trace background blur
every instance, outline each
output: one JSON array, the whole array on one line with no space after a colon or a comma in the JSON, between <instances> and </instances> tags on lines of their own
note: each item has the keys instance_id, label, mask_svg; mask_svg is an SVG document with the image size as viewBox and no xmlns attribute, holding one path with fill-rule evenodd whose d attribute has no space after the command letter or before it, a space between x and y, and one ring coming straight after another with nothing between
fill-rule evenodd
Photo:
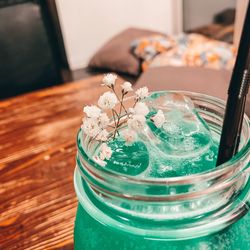
<instances>
[{"instance_id":1,"label":"background blur","mask_svg":"<svg viewBox=\"0 0 250 250\"><path fill-rule=\"evenodd\" d=\"M0 98L6 98L50 86L80 79L100 73L113 71L120 74L135 83L141 73L152 67L173 66L193 66L232 70L246 7L248 0L159 0L108 0L104 1L94 0L73 0L69 1L55 0L1 0L0 8ZM171 45L172 50L166 56L166 45L174 40L175 45ZM185 51L181 51L183 40L187 40ZM198 34L203 36L198 36L189 38L189 34ZM209 46L203 46L205 39ZM180 34L186 34L179 40ZM137 44L133 48L132 44Z\"/></svg>"},{"instance_id":2,"label":"background blur","mask_svg":"<svg viewBox=\"0 0 250 250\"><path fill-rule=\"evenodd\" d=\"M108 0L104 1L94 0L80 0L66 1L56 0L65 43L69 63L72 69L78 69L87 65L89 59L98 48L112 36L126 28L133 26L155 30L170 34L177 34L183 31L196 28L213 23L214 16L221 11L231 8L235 9L236 5L236 0L198 0L146 0L125 0Z\"/></svg>"}]
</instances>

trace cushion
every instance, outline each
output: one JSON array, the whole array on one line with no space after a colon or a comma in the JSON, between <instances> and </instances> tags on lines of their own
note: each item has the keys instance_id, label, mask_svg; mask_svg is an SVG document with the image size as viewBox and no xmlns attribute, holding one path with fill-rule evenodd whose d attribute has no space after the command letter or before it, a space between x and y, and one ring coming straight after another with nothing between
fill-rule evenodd
<instances>
[{"instance_id":1,"label":"cushion","mask_svg":"<svg viewBox=\"0 0 250 250\"><path fill-rule=\"evenodd\" d=\"M147 85L150 91L159 90L181 90L202 93L220 98L226 100L227 98L227 91L231 76L231 71L225 70L219 70L197 67L181 67L165 66L161 67L150 68L140 76L134 87L138 88ZM248 93L245 112L250 118L250 93Z\"/></svg>"},{"instance_id":2,"label":"cushion","mask_svg":"<svg viewBox=\"0 0 250 250\"><path fill-rule=\"evenodd\" d=\"M175 45L175 41L170 36L162 35L153 35L149 36L137 39L132 42L131 47L133 54L140 59L149 61L153 59L157 54L162 53L170 49Z\"/></svg>"},{"instance_id":3,"label":"cushion","mask_svg":"<svg viewBox=\"0 0 250 250\"><path fill-rule=\"evenodd\" d=\"M91 59L88 66L91 68L100 69L106 69L112 71L126 73L133 75L138 75L140 72L140 60L134 56L131 52L131 44L133 40L138 38L155 34L162 34L156 31L134 28L128 28L114 37L101 47Z\"/></svg>"},{"instance_id":4,"label":"cushion","mask_svg":"<svg viewBox=\"0 0 250 250\"><path fill-rule=\"evenodd\" d=\"M168 66L197 66L218 69L232 69L234 64L236 53L236 49L231 45L227 43L207 38L203 35L193 34L183 34L176 36L151 36L138 39L132 44L133 53L139 58L143 60L142 69L144 71L148 69L148 67Z\"/></svg>"}]
</instances>

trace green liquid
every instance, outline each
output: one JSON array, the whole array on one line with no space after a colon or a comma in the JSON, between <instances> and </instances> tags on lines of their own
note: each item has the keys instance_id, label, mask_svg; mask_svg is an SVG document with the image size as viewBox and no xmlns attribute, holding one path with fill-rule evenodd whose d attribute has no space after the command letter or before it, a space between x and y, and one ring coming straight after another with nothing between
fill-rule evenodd
<instances>
[{"instance_id":1,"label":"green liquid","mask_svg":"<svg viewBox=\"0 0 250 250\"><path fill-rule=\"evenodd\" d=\"M212 134L205 122L198 114L192 114L189 119L183 119L183 112L176 110L165 113L169 121L161 128L157 128L150 119L154 112L149 113L147 120L147 130L139 132L137 141L128 146L121 136L108 143L113 152L111 159L108 160L105 168L117 173L132 176L136 176L140 179L173 177L189 175L204 172L212 169L216 166L216 162L218 147L218 138Z\"/></svg>"},{"instance_id":2,"label":"green liquid","mask_svg":"<svg viewBox=\"0 0 250 250\"><path fill-rule=\"evenodd\" d=\"M178 241L169 241L153 240L125 233L120 230L115 230L102 224L95 220L79 205L78 207L75 224L74 239L75 250L100 250L98 249L107 250L204 250L235 250L237 249L246 250L250 249L250 213L229 228L228 228L221 232L213 235L190 240Z\"/></svg>"},{"instance_id":3,"label":"green liquid","mask_svg":"<svg viewBox=\"0 0 250 250\"><path fill-rule=\"evenodd\" d=\"M204 120L193 110L189 113L177 110L165 111L166 123L162 128L158 128L151 122L150 117L157 111L150 107L151 112L147 118L147 126L146 130L139 133L138 138L132 145L126 145L122 136L108 143L113 152L112 156L107 162L105 168L120 175L131 176L135 176L139 179L146 179L172 177L182 176L201 173L215 168L218 148L218 136L215 130L211 132ZM89 215L79 203L76 219L74 235L75 249L80 250L88 249L89 250L152 250L211 250L230 250L241 249L245 250L250 249L250 239L249 235L250 227L250 213L228 229L213 235L190 240L178 241L168 241L151 239L123 231L118 227L118 223L113 227L106 223L104 218L106 214L117 222L123 220L128 224L136 227L136 223L144 223L143 219L139 222L134 218L132 213L135 208L131 207L131 214L127 216L117 213L105 208L104 204L97 204L88 192L88 188L86 188L86 183L83 182L84 189L92 203L89 208ZM159 194L161 190L156 189L147 189L148 194ZM95 212L94 207L97 207L104 214L98 217ZM119 205L121 208L128 209L127 204L121 201ZM159 228L164 221L152 221L152 223L158 223ZM155 212L153 206L149 206L149 211ZM145 221L145 226L152 227L150 223ZM158 95L152 98L160 99L162 97ZM82 204L88 206L86 199ZM142 212L139 206L136 212ZM99 218L102 223L95 219L92 217ZM174 221L178 224L178 218ZM99 153L97 148L96 154Z\"/></svg>"}]
</instances>

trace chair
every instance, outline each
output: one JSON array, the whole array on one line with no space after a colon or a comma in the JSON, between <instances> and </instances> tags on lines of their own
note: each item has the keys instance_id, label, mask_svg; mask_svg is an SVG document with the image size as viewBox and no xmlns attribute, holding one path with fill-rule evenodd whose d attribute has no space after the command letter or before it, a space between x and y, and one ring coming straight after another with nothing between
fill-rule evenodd
<instances>
[{"instance_id":1,"label":"chair","mask_svg":"<svg viewBox=\"0 0 250 250\"><path fill-rule=\"evenodd\" d=\"M28 1L20 0L1 0L0 3L0 98L5 98L29 91L61 83L63 82L63 71L68 70L68 66L56 9L55 1L47 0L33 0Z\"/></svg>"}]
</instances>

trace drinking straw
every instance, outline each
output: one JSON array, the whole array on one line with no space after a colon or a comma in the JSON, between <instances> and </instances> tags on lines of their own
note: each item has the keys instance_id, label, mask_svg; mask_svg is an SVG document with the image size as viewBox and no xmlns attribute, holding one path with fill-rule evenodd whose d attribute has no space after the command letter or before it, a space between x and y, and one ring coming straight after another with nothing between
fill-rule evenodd
<instances>
[{"instance_id":1,"label":"drinking straw","mask_svg":"<svg viewBox=\"0 0 250 250\"><path fill-rule=\"evenodd\" d=\"M225 113L222 130L218 154L217 162L217 166L229 160L237 153L239 144L242 127L246 98L248 92L250 79L250 2L248 5L245 19L242 32L237 56L236 60L232 74L228 91L228 96Z\"/></svg>"}]
</instances>

